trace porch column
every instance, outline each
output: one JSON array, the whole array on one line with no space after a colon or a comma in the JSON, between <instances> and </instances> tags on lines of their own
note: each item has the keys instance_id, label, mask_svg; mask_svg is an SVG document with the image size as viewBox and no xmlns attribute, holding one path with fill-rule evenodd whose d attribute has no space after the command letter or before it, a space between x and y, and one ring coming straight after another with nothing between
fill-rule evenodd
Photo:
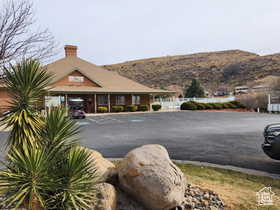
<instances>
[{"instance_id":1,"label":"porch column","mask_svg":"<svg viewBox=\"0 0 280 210\"><path fill-rule=\"evenodd\" d=\"M108 92L108 112L110 112L111 103L110 102L110 94Z\"/></svg>"},{"instance_id":2,"label":"porch column","mask_svg":"<svg viewBox=\"0 0 280 210\"><path fill-rule=\"evenodd\" d=\"M94 94L94 112L97 113L97 105L96 94Z\"/></svg>"},{"instance_id":3,"label":"porch column","mask_svg":"<svg viewBox=\"0 0 280 210\"><path fill-rule=\"evenodd\" d=\"M68 96L69 95L65 94L65 102L66 110L68 107Z\"/></svg>"}]
</instances>

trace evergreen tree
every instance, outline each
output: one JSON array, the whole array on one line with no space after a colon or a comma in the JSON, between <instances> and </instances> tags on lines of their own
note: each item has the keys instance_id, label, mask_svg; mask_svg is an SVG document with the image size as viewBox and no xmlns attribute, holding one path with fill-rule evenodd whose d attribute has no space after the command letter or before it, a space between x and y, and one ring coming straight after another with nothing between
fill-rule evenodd
<instances>
[{"instance_id":1,"label":"evergreen tree","mask_svg":"<svg viewBox=\"0 0 280 210\"><path fill-rule=\"evenodd\" d=\"M187 98L199 97L203 97L205 96L204 94L204 90L202 86L201 86L199 81L195 79L193 79L191 85L187 88L185 96Z\"/></svg>"}]
</instances>

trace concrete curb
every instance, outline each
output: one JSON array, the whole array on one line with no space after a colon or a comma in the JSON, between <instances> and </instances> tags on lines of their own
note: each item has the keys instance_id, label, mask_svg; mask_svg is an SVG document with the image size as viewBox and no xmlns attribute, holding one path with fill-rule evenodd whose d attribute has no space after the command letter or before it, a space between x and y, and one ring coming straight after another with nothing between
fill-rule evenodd
<instances>
[{"instance_id":1,"label":"concrete curb","mask_svg":"<svg viewBox=\"0 0 280 210\"><path fill-rule=\"evenodd\" d=\"M251 169L242 168L234 166L228 165L222 165L210 163L197 161L180 160L176 160L172 159L173 162L177 163L190 164L198 166L204 166L216 168L225 169L243 173L250 175L252 175L266 177L277 179L280 179L280 174L274 174L257 170ZM105 158L112 161L118 161L124 159L122 158Z\"/></svg>"},{"instance_id":2,"label":"concrete curb","mask_svg":"<svg viewBox=\"0 0 280 210\"><path fill-rule=\"evenodd\" d=\"M133 112L125 112L111 113L113 112L109 113L100 113L86 114L87 117L94 116L103 116L118 115L125 115L140 114L148 114L159 113L174 112L183 112L180 110L165 110L167 111L161 110L163 111L151 111L139 112L141 111Z\"/></svg>"}]
</instances>

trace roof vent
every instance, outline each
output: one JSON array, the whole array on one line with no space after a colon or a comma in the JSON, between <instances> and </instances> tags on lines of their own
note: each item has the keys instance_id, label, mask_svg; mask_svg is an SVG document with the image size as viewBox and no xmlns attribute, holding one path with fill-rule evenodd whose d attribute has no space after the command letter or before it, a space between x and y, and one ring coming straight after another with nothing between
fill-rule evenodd
<instances>
[{"instance_id":1,"label":"roof vent","mask_svg":"<svg viewBox=\"0 0 280 210\"><path fill-rule=\"evenodd\" d=\"M65 52L65 56L68 57L72 56L77 57L77 46L71 45L66 45L64 46Z\"/></svg>"}]
</instances>

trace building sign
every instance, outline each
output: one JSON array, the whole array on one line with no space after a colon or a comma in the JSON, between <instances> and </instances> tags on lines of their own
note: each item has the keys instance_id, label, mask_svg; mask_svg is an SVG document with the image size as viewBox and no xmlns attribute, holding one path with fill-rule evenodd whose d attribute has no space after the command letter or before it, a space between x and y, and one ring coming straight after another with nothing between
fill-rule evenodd
<instances>
[{"instance_id":1,"label":"building sign","mask_svg":"<svg viewBox=\"0 0 280 210\"><path fill-rule=\"evenodd\" d=\"M82 76L69 76L69 82L77 82L81 83L84 82L84 77Z\"/></svg>"}]
</instances>

